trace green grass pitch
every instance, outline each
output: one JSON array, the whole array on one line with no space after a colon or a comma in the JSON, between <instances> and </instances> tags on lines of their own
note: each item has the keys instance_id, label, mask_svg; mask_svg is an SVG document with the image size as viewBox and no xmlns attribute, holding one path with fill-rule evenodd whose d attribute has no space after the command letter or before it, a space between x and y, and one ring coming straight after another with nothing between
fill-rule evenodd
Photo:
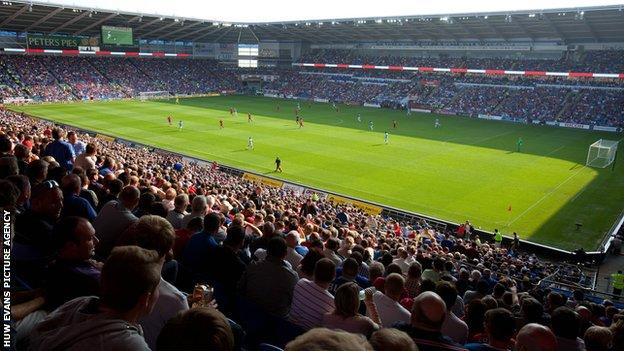
<instances>
[{"instance_id":1,"label":"green grass pitch","mask_svg":"<svg viewBox=\"0 0 624 351\"><path fill-rule=\"evenodd\" d=\"M565 249L596 249L622 209L624 194L623 162L617 162L615 170L584 167L589 144L601 138L618 140L622 137L616 134L416 113L408 116L402 111L343 106L336 113L329 104L301 102L305 126L300 129L295 122L296 101L244 96L181 99L179 104L169 101L119 101L86 103L29 105L12 109L60 122L155 146L292 181L456 222L471 220L475 226L488 230L498 229L509 235L515 230L524 239ZM273 173L275 158L278 154L282 160L283 173ZM254 138L255 150L246 150L247 138ZM515 150L519 136L525 141L521 153ZM168 126L165 119L169 113L174 117L174 126ZM238 117L230 117L229 107L237 108ZM384 144L383 131L390 132L389 144ZM176 129L180 118L184 121L183 131ZM247 112L253 113L254 122L248 123ZM441 128L434 128L435 118L440 118ZM374 131L368 131L368 121L374 121ZM361 124L355 119L358 112L363 116ZM219 118L224 120L225 128L219 129ZM398 121L398 129L392 129L392 120ZM574 224L578 222L584 224L578 231Z\"/></svg>"}]
</instances>

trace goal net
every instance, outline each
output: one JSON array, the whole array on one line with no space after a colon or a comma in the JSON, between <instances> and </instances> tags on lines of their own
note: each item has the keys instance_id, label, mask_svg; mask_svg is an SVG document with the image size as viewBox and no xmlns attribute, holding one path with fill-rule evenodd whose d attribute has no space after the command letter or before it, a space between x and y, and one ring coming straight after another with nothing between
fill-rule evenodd
<instances>
[{"instance_id":1,"label":"goal net","mask_svg":"<svg viewBox=\"0 0 624 351\"><path fill-rule=\"evenodd\" d=\"M618 141L608 140L604 139L600 139L589 146L586 165L591 167L602 168L606 168L614 162L618 146Z\"/></svg>"},{"instance_id":2,"label":"goal net","mask_svg":"<svg viewBox=\"0 0 624 351\"><path fill-rule=\"evenodd\" d=\"M144 101L152 99L167 99L171 97L170 93L167 91L147 91L145 92L139 92L139 100Z\"/></svg>"}]
</instances>

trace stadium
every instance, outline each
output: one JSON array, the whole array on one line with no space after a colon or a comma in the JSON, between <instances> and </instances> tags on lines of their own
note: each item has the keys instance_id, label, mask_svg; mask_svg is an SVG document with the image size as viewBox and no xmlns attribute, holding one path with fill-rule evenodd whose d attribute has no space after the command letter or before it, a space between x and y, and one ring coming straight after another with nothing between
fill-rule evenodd
<instances>
[{"instance_id":1,"label":"stadium","mask_svg":"<svg viewBox=\"0 0 624 351\"><path fill-rule=\"evenodd\" d=\"M624 4L544 9L328 18L238 21L121 10L27 1L0 1L0 198L4 223L4 347L13 350L181 350L201 348L211 350L618 350L624 348L624 254L624 167L621 154L624 131Z\"/></svg>"}]
</instances>

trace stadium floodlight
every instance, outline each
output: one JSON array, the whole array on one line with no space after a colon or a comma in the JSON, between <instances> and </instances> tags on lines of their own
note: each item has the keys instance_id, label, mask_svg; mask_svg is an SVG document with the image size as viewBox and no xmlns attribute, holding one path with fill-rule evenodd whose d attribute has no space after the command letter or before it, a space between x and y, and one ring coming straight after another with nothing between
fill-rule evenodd
<instances>
[{"instance_id":1,"label":"stadium floodlight","mask_svg":"<svg viewBox=\"0 0 624 351\"><path fill-rule=\"evenodd\" d=\"M618 146L619 142L611 140L604 139L600 139L589 146L586 164L587 167L605 168L612 164L615 160Z\"/></svg>"}]
</instances>

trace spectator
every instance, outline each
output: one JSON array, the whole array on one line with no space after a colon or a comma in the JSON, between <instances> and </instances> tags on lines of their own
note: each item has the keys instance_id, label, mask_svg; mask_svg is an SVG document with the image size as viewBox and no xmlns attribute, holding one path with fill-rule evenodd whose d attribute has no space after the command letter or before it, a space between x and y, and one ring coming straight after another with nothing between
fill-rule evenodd
<instances>
[{"instance_id":1,"label":"spectator","mask_svg":"<svg viewBox=\"0 0 624 351\"><path fill-rule=\"evenodd\" d=\"M344 261L342 269L342 274L333 281L329 288L329 292L334 295L339 287L343 284L350 282L354 282L358 284L360 288L364 289L370 286L369 281L365 278L357 274L359 267L357 261L353 258L349 258Z\"/></svg>"},{"instance_id":2,"label":"spectator","mask_svg":"<svg viewBox=\"0 0 624 351\"><path fill-rule=\"evenodd\" d=\"M72 146L74 153L76 157L84 153L86 148L86 144L82 141L78 140L76 132L72 131L71 131L67 133L67 135L68 143Z\"/></svg>"},{"instance_id":3,"label":"spectator","mask_svg":"<svg viewBox=\"0 0 624 351\"><path fill-rule=\"evenodd\" d=\"M175 197L174 202L174 209L169 211L168 216L167 214L167 219L172 225L176 230L184 228L182 226L184 216L188 215L186 209L189 203L189 199L187 194L180 194Z\"/></svg>"},{"instance_id":4,"label":"spectator","mask_svg":"<svg viewBox=\"0 0 624 351\"><path fill-rule=\"evenodd\" d=\"M293 296L293 300L289 316L289 319L294 323L307 330L321 326L322 320L324 315L333 311L335 307L334 302L334 296L330 294L327 290L335 275L335 264L330 260L325 257L316 262L312 281L302 277L295 286Z\"/></svg>"},{"instance_id":5,"label":"spectator","mask_svg":"<svg viewBox=\"0 0 624 351\"><path fill-rule=\"evenodd\" d=\"M58 253L56 259L49 268L46 290L47 294L47 309L51 311L63 304L77 297L98 295L100 287L100 276L102 264L93 260L98 241L93 227L84 217L70 216L61 219L56 225L54 231L54 237L57 243Z\"/></svg>"},{"instance_id":6,"label":"spectator","mask_svg":"<svg viewBox=\"0 0 624 351\"><path fill-rule=\"evenodd\" d=\"M580 319L577 313L566 307L558 307L553 312L551 320L553 332L556 335L559 351L585 351L585 346L583 340L578 337L580 328Z\"/></svg>"},{"instance_id":7,"label":"spectator","mask_svg":"<svg viewBox=\"0 0 624 351\"><path fill-rule=\"evenodd\" d=\"M149 350L137 322L143 316L151 312L158 297L158 287L160 279L160 260L156 252L130 246L115 248L104 265L101 275L101 293L99 297L83 297L72 300L56 310L37 326L31 337L31 350L61 349L66 350L86 350L96 346L101 350Z\"/></svg>"},{"instance_id":8,"label":"spectator","mask_svg":"<svg viewBox=\"0 0 624 351\"><path fill-rule=\"evenodd\" d=\"M292 301L294 288L297 281L297 273L290 268L284 260L287 253L287 247L283 238L275 237L268 242L267 255L266 259L261 262L249 266L243 275L238 285L240 293L245 297L268 313L284 318L288 315ZM277 296L281 298L274 298Z\"/></svg>"},{"instance_id":9,"label":"spectator","mask_svg":"<svg viewBox=\"0 0 624 351\"><path fill-rule=\"evenodd\" d=\"M187 244L193 234L203 231L203 219L199 217L195 217L188 223L187 228L178 229L175 232L176 237L173 250L174 257L179 260L182 258L183 251Z\"/></svg>"},{"instance_id":10,"label":"spectator","mask_svg":"<svg viewBox=\"0 0 624 351\"><path fill-rule=\"evenodd\" d=\"M410 264L407 273L407 278L405 283L405 287L407 291L408 296L412 298L416 297L419 291L421 282L422 268L421 264L416 261Z\"/></svg>"},{"instance_id":11,"label":"spectator","mask_svg":"<svg viewBox=\"0 0 624 351\"><path fill-rule=\"evenodd\" d=\"M503 308L497 308L489 311L486 314L486 324L485 328L488 336L488 344L472 343L465 345L466 349L473 351L486 351L509 350L512 345L511 340L515 331L515 322L511 313L507 310Z\"/></svg>"},{"instance_id":12,"label":"spectator","mask_svg":"<svg viewBox=\"0 0 624 351\"><path fill-rule=\"evenodd\" d=\"M365 338L351 333L340 331L335 331L324 328L315 328L301 335L286 345L285 351L372 351L372 348Z\"/></svg>"},{"instance_id":13,"label":"spectator","mask_svg":"<svg viewBox=\"0 0 624 351\"><path fill-rule=\"evenodd\" d=\"M195 282L204 282L209 279L210 257L218 245L215 239L216 234L220 228L220 217L215 213L210 213L204 217L203 229L202 231L192 235L182 253L182 264L193 273Z\"/></svg>"},{"instance_id":14,"label":"spectator","mask_svg":"<svg viewBox=\"0 0 624 351\"><path fill-rule=\"evenodd\" d=\"M147 250L153 250L158 253L159 261L159 272L162 272L162 267L168 254L172 249L175 236L172 226L163 218L157 216L147 215L142 217L136 222L131 225L122 236L119 241L121 245L136 245ZM139 323L142 327L144 334L145 340L151 349L155 349L157 337L167 321L181 311L186 311L189 307L185 295L180 292L177 288L165 280L161 277L157 289L156 300L151 312L139 319Z\"/></svg>"},{"instance_id":15,"label":"spectator","mask_svg":"<svg viewBox=\"0 0 624 351\"><path fill-rule=\"evenodd\" d=\"M45 156L52 156L65 170L70 171L73 167L75 156L73 147L67 142L63 140L65 133L61 128L54 128L52 131L53 142L47 145L43 154Z\"/></svg>"},{"instance_id":16,"label":"spectator","mask_svg":"<svg viewBox=\"0 0 624 351\"><path fill-rule=\"evenodd\" d=\"M94 143L87 144L84 152L77 154L74 166L79 167L85 170L85 171L91 169L96 169L96 164L97 160L96 155L97 149Z\"/></svg>"},{"instance_id":17,"label":"spectator","mask_svg":"<svg viewBox=\"0 0 624 351\"><path fill-rule=\"evenodd\" d=\"M32 188L30 208L16 217L15 228L15 236L12 249L12 257L15 268L14 274L27 283L33 288L40 287L43 281L45 273L45 268L55 253L55 244L53 234L53 226L60 217L63 206L63 195L56 181L46 181Z\"/></svg>"},{"instance_id":18,"label":"spectator","mask_svg":"<svg viewBox=\"0 0 624 351\"><path fill-rule=\"evenodd\" d=\"M383 328L373 333L370 339L370 343L375 351L418 351L418 349L411 337L404 332L398 330L393 328Z\"/></svg>"},{"instance_id":19,"label":"spectator","mask_svg":"<svg viewBox=\"0 0 624 351\"><path fill-rule=\"evenodd\" d=\"M464 344L467 342L469 329L467 324L455 315L455 314L452 310L458 298L457 291L452 283L442 281L437 284L435 292L440 296L445 303L447 309L447 313L441 329L441 333L449 337L458 344Z\"/></svg>"},{"instance_id":20,"label":"spectator","mask_svg":"<svg viewBox=\"0 0 624 351\"><path fill-rule=\"evenodd\" d=\"M132 214L132 210L137 206L140 194L138 189L132 186L125 186L120 194L119 200L108 202L100 211L93 224L96 231L96 235L100 243L96 249L96 253L99 258L104 259L107 257L118 238L127 228L139 219Z\"/></svg>"},{"instance_id":21,"label":"spectator","mask_svg":"<svg viewBox=\"0 0 624 351\"><path fill-rule=\"evenodd\" d=\"M157 340L156 347L152 350L165 351L186 351L203 350L226 351L234 350L235 342L233 332L227 319L222 313L215 309L210 307L199 307L180 313L169 320L162 330Z\"/></svg>"},{"instance_id":22,"label":"spectator","mask_svg":"<svg viewBox=\"0 0 624 351\"><path fill-rule=\"evenodd\" d=\"M376 291L373 295L373 300L377 309L382 326L387 328L399 322L409 323L411 315L409 311L402 306L399 302L404 292L405 279L400 274L392 273L385 278L384 292Z\"/></svg>"},{"instance_id":23,"label":"spectator","mask_svg":"<svg viewBox=\"0 0 624 351\"><path fill-rule=\"evenodd\" d=\"M521 328L516 337L515 351L558 351L557 339L550 329L545 326L534 323L530 323Z\"/></svg>"},{"instance_id":24,"label":"spectator","mask_svg":"<svg viewBox=\"0 0 624 351\"><path fill-rule=\"evenodd\" d=\"M296 252L295 249L299 244L299 236L298 232L294 231L290 231L285 237L286 243L288 247L287 254L285 259L291 266L293 270L298 271L300 263L303 258L303 256Z\"/></svg>"},{"instance_id":25,"label":"spectator","mask_svg":"<svg viewBox=\"0 0 624 351\"><path fill-rule=\"evenodd\" d=\"M331 313L325 314L322 320L323 327L334 329L341 329L348 332L362 334L368 338L375 330L379 329L379 325L369 318L358 313L360 307L359 286L353 282L348 282L339 287L335 295L335 310Z\"/></svg>"},{"instance_id":26,"label":"spectator","mask_svg":"<svg viewBox=\"0 0 624 351\"><path fill-rule=\"evenodd\" d=\"M94 221L97 215L90 203L85 199L79 196L81 191L81 181L79 176L75 174L69 174L62 178L63 202L63 216L77 216L85 218L91 222Z\"/></svg>"},{"instance_id":27,"label":"spectator","mask_svg":"<svg viewBox=\"0 0 624 351\"><path fill-rule=\"evenodd\" d=\"M186 227L188 223L192 218L199 217L204 217L207 213L208 208L207 205L206 197L202 195L198 195L193 198L192 202L191 213L184 216L182 220L181 227Z\"/></svg>"},{"instance_id":28,"label":"spectator","mask_svg":"<svg viewBox=\"0 0 624 351\"><path fill-rule=\"evenodd\" d=\"M444 301L434 292L423 292L415 298L412 310L410 325L402 325L400 328L408 333L414 340L419 350L423 351L434 350L464 350L460 345L455 343L449 338L440 332L446 316L446 309Z\"/></svg>"},{"instance_id":29,"label":"spectator","mask_svg":"<svg viewBox=\"0 0 624 351\"><path fill-rule=\"evenodd\" d=\"M584 335L584 343L587 351L608 351L612 349L613 345L613 337L611 332L609 328L597 326L593 326L588 328ZM623 345L619 345L620 347Z\"/></svg>"}]
</instances>

